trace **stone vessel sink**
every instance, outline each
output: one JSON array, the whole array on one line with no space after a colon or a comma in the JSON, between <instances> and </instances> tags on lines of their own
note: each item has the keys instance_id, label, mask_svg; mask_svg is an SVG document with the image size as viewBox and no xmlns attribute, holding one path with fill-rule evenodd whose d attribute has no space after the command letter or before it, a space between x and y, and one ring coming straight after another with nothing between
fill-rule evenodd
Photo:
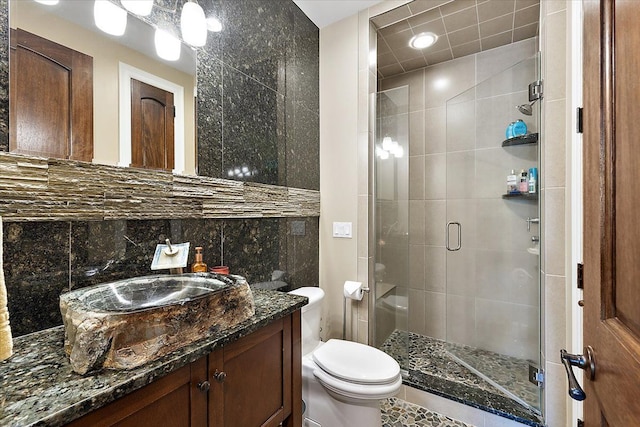
<instances>
[{"instance_id":1,"label":"stone vessel sink","mask_svg":"<svg viewBox=\"0 0 640 427\"><path fill-rule=\"evenodd\" d=\"M60 305L65 331L65 349L74 371L81 374L102 368L115 369L130 369L151 361L179 348L209 336L219 330L232 327L242 322L255 314L253 295L246 281L240 276L199 273L176 275L153 275L111 282L80 289L63 294L60 298Z\"/></svg>"}]
</instances>

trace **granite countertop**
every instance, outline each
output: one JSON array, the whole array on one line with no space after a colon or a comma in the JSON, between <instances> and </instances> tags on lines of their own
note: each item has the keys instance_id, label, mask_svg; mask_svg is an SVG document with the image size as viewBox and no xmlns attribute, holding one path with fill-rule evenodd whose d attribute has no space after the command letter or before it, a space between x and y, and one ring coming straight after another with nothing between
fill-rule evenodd
<instances>
[{"instance_id":1,"label":"granite countertop","mask_svg":"<svg viewBox=\"0 0 640 427\"><path fill-rule=\"evenodd\" d=\"M212 336L179 349L157 360L131 370L103 370L82 376L72 371L67 357L64 352L64 328L60 326L14 339L14 356L0 364L0 426L61 426L154 381L163 376L206 355L215 349L250 333L301 308L307 302L307 298L268 290L252 289L255 301L255 315L237 326L217 333Z\"/></svg>"}]
</instances>

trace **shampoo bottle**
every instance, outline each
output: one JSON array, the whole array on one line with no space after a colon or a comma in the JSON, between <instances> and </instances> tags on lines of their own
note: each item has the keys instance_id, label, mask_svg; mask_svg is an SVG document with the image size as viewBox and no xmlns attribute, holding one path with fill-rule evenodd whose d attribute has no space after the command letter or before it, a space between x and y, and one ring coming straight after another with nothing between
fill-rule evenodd
<instances>
[{"instance_id":1,"label":"shampoo bottle","mask_svg":"<svg viewBox=\"0 0 640 427\"><path fill-rule=\"evenodd\" d=\"M527 172L523 169L522 169L519 174L519 184L518 188L519 192L523 193L527 193L528 191L528 181L527 176L528 176Z\"/></svg>"},{"instance_id":2,"label":"shampoo bottle","mask_svg":"<svg viewBox=\"0 0 640 427\"><path fill-rule=\"evenodd\" d=\"M202 247L196 247L195 250L196 251L195 256L195 261L192 265L191 268L191 272L195 273L200 272L206 272L208 271L207 266L203 261Z\"/></svg>"},{"instance_id":3,"label":"shampoo bottle","mask_svg":"<svg viewBox=\"0 0 640 427\"><path fill-rule=\"evenodd\" d=\"M533 194L537 193L537 178L538 180L537 168L530 168L529 170L528 185L528 190L529 194Z\"/></svg>"}]
</instances>

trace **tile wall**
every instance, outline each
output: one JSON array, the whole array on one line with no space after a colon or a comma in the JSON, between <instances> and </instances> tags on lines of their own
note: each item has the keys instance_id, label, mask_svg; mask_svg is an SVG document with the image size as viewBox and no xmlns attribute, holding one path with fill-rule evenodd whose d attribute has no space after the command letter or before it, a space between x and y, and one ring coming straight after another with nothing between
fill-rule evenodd
<instances>
[{"instance_id":1,"label":"tile wall","mask_svg":"<svg viewBox=\"0 0 640 427\"><path fill-rule=\"evenodd\" d=\"M224 30L220 33L210 33L206 46L198 51L197 77L198 81L198 170L200 175L229 179L228 169L245 166L258 173L244 179L262 183L315 190L319 190L319 97L318 93L319 29L289 0L262 1L258 0L204 0L199 2L208 14L213 13L222 21ZM13 335L18 336L61 324L57 298L60 292L100 282L151 273L149 269L155 246L169 236L174 242L191 241L191 247L204 246L205 262L212 266L223 263L230 266L231 272L246 276L250 283L269 281L274 270L286 270L289 287L318 286L318 218L295 218L246 219L114 220L84 222L80 221L4 222L4 265ZM8 0L0 1L0 150L7 151L8 94ZM169 22L179 29L179 15L157 9L149 18L152 23ZM163 6L173 6L176 1L160 0Z\"/></svg>"}]
</instances>

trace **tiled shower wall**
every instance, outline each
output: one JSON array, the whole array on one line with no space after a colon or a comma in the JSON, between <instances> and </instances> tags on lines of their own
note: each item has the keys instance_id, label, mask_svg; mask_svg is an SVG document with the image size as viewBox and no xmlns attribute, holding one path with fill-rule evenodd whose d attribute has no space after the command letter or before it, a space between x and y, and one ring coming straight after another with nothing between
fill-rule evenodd
<instances>
[{"instance_id":1,"label":"tiled shower wall","mask_svg":"<svg viewBox=\"0 0 640 427\"><path fill-rule=\"evenodd\" d=\"M533 55L537 50L536 38L381 80L381 91L408 84L410 133L409 160L409 329L413 332L526 358L537 359L538 323L537 257L526 252L531 243L524 218L537 215L534 202L504 202L500 197L505 191L507 170L503 164L513 164L513 168L535 161L537 146L524 146L505 149L500 146L508 121L517 119L515 105L526 101L526 94L495 91L491 95L470 91L447 109L447 101L516 63ZM448 220L463 223L463 250L453 253L445 250L445 225ZM535 346L526 354L512 354L514 342L522 339L534 342ZM520 260L516 273L508 268L515 258ZM475 179L476 174L486 175L486 186ZM498 325L501 329L499 336L493 333ZM498 89L507 82L496 81ZM519 90L527 90L524 82Z\"/></svg>"},{"instance_id":2,"label":"tiled shower wall","mask_svg":"<svg viewBox=\"0 0 640 427\"><path fill-rule=\"evenodd\" d=\"M207 45L197 52L198 106L198 173L202 175L228 179L227 170L245 165L258 173L247 179L260 183L319 190L318 29L290 0L201 0L200 4L207 14L215 14L223 24L222 33L209 33ZM231 272L243 275L252 283L268 281L275 270L287 271L286 280L292 288L318 285L318 217L305 218L204 219L76 221L4 222L4 265L13 335L17 336L62 324L57 302L60 292L104 281L148 274L155 245L168 237L175 242L190 241L192 246L204 246L205 261L211 266L223 263L230 266ZM0 1L0 150L8 151L8 0ZM179 15L155 10L149 19L152 23L171 21L178 29ZM183 1L161 0L156 4L180 9Z\"/></svg>"}]
</instances>

